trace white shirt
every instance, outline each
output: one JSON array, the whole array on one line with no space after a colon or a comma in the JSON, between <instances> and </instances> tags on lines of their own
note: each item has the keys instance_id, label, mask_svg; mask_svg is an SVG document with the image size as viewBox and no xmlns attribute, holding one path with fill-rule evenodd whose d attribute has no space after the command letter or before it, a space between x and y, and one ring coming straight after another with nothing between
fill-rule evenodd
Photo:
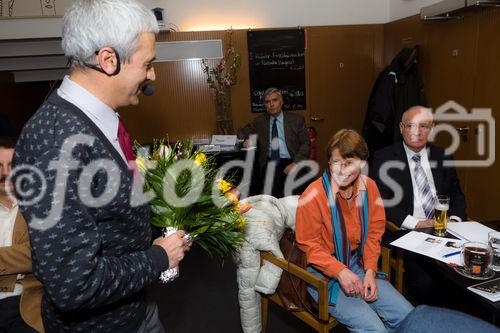
<instances>
[{"instance_id":1,"label":"white shirt","mask_svg":"<svg viewBox=\"0 0 500 333\"><path fill-rule=\"evenodd\" d=\"M414 229L417 223L422 220L428 220L423 209L421 196L417 185L415 179L415 169L416 163L413 159L413 156L419 154L421 157L420 163L423 169L425 174L433 196L436 197L436 190L430 165L428 157L428 149L423 149L417 153L413 151L403 142L403 146L405 150L409 166L411 176L413 192L413 208L414 206L413 214L406 217L401 226L403 228L410 229Z\"/></svg>"},{"instance_id":2,"label":"white shirt","mask_svg":"<svg viewBox=\"0 0 500 333\"><path fill-rule=\"evenodd\" d=\"M7 247L12 245L13 230L16 218L18 211L18 206L16 202L12 208L6 207L0 203L0 247Z\"/></svg>"},{"instance_id":3,"label":"white shirt","mask_svg":"<svg viewBox=\"0 0 500 333\"><path fill-rule=\"evenodd\" d=\"M116 112L88 91L70 79L69 76L66 75L60 87L57 91L57 94L62 98L81 109L101 131L126 162L128 162L119 144L117 133L119 124L119 117Z\"/></svg>"},{"instance_id":4,"label":"white shirt","mask_svg":"<svg viewBox=\"0 0 500 333\"><path fill-rule=\"evenodd\" d=\"M422 220L428 220L423 209L421 197L415 179L415 167L416 163L413 159L413 155L420 154L421 158L421 162L420 162L425 174L433 196L436 197L436 190L434 181L428 156L428 149L423 149L417 153L413 151L403 142L403 146L405 150L410 170L414 197L413 205L414 209L412 215L408 215L402 223L401 227L407 229L414 229L417 223ZM457 216L449 216L449 218L458 222L462 220Z\"/></svg>"},{"instance_id":5,"label":"white shirt","mask_svg":"<svg viewBox=\"0 0 500 333\"><path fill-rule=\"evenodd\" d=\"M15 221L17 216L18 210L19 208L16 202L12 208L7 208L0 203L0 247L8 247L12 246L13 233ZM16 282L13 292L0 292L0 300L9 297L21 295L23 289L21 284L17 283ZM18 279L22 279L22 275L18 275Z\"/></svg>"}]
</instances>

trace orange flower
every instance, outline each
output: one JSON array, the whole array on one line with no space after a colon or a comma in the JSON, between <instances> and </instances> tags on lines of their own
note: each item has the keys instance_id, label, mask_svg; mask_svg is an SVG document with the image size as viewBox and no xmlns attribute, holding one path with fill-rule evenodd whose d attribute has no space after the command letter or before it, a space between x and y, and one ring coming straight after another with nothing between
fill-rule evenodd
<instances>
[{"instance_id":1,"label":"orange flower","mask_svg":"<svg viewBox=\"0 0 500 333\"><path fill-rule=\"evenodd\" d=\"M253 206L251 204L247 203L242 203L244 204L238 204L236 208L238 209L240 214L243 214L249 211Z\"/></svg>"}]
</instances>

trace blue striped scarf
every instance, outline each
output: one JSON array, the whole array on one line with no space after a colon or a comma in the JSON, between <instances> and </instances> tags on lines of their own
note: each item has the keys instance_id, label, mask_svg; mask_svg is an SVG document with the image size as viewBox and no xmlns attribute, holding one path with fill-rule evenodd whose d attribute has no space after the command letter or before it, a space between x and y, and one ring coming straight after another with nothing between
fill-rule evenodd
<instances>
[{"instance_id":1,"label":"blue striped scarf","mask_svg":"<svg viewBox=\"0 0 500 333\"><path fill-rule=\"evenodd\" d=\"M328 199L328 203L331 211L331 219L333 234L333 240L336 259L348 267L350 267L351 255L350 244L346 233L345 224L341 210L338 209L339 205L338 199L335 198L332 192L330 182L330 175L327 169L322 174L322 181L324 189ZM368 197L366 191L360 191L361 197L357 198L357 205L359 209L359 218L361 226L361 243L357 250L358 258L362 258L365 243L366 243L368 228ZM336 304L337 299L340 288L339 280L333 279L329 279L328 286L330 304ZM308 270L320 276L325 277L323 274L311 266L309 266Z\"/></svg>"}]
</instances>

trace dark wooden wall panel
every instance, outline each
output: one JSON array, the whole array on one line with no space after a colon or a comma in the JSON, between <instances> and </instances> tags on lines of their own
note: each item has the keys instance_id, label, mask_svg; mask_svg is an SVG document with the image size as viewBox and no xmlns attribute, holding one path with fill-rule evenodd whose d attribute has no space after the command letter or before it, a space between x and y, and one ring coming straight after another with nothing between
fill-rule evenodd
<instances>
[{"instance_id":1,"label":"dark wooden wall panel","mask_svg":"<svg viewBox=\"0 0 500 333\"><path fill-rule=\"evenodd\" d=\"M500 10L496 9L482 9L477 16L477 22L478 28L475 64L473 100L472 103L474 107L484 107L491 108L498 127L498 119L500 119L500 96L499 92L500 84L500 40L498 37L500 30ZM497 161L493 166L488 168L477 168L469 170L467 189L469 210L472 217L484 220L500 220L500 210L498 207L498 189L500 186L500 164ZM497 129L495 147L500 147L500 133ZM500 156L497 152L496 159L498 160Z\"/></svg>"},{"instance_id":2,"label":"dark wooden wall panel","mask_svg":"<svg viewBox=\"0 0 500 333\"><path fill-rule=\"evenodd\" d=\"M309 115L323 120L310 123L318 130L318 160L322 167L326 167L326 147L329 140L336 131L343 128L351 128L360 131L362 126L370 92L377 72L375 68L380 69L382 55L381 48L375 47L375 43L382 38L383 32L381 26L371 25L359 26L314 27L308 29L308 44L309 50L307 63L309 70Z\"/></svg>"}]
</instances>

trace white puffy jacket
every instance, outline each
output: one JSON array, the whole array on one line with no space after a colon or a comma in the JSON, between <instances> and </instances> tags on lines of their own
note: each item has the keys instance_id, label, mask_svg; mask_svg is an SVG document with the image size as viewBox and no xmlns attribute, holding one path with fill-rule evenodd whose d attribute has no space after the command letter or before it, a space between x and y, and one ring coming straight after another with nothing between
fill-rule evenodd
<instances>
[{"instance_id":1,"label":"white puffy jacket","mask_svg":"<svg viewBox=\"0 0 500 333\"><path fill-rule=\"evenodd\" d=\"M261 333L261 313L259 292L266 294L274 293L279 282L282 270L267 261L261 268L259 251L269 251L277 257L284 258L278 245L285 228L295 229L295 214L299 196L291 196L279 199L268 195L258 195L243 199L241 203L250 203L254 207L244 214L246 219L245 234L245 240L239 252L235 257L237 267L237 278L239 290L240 315L243 333Z\"/></svg>"}]
</instances>

